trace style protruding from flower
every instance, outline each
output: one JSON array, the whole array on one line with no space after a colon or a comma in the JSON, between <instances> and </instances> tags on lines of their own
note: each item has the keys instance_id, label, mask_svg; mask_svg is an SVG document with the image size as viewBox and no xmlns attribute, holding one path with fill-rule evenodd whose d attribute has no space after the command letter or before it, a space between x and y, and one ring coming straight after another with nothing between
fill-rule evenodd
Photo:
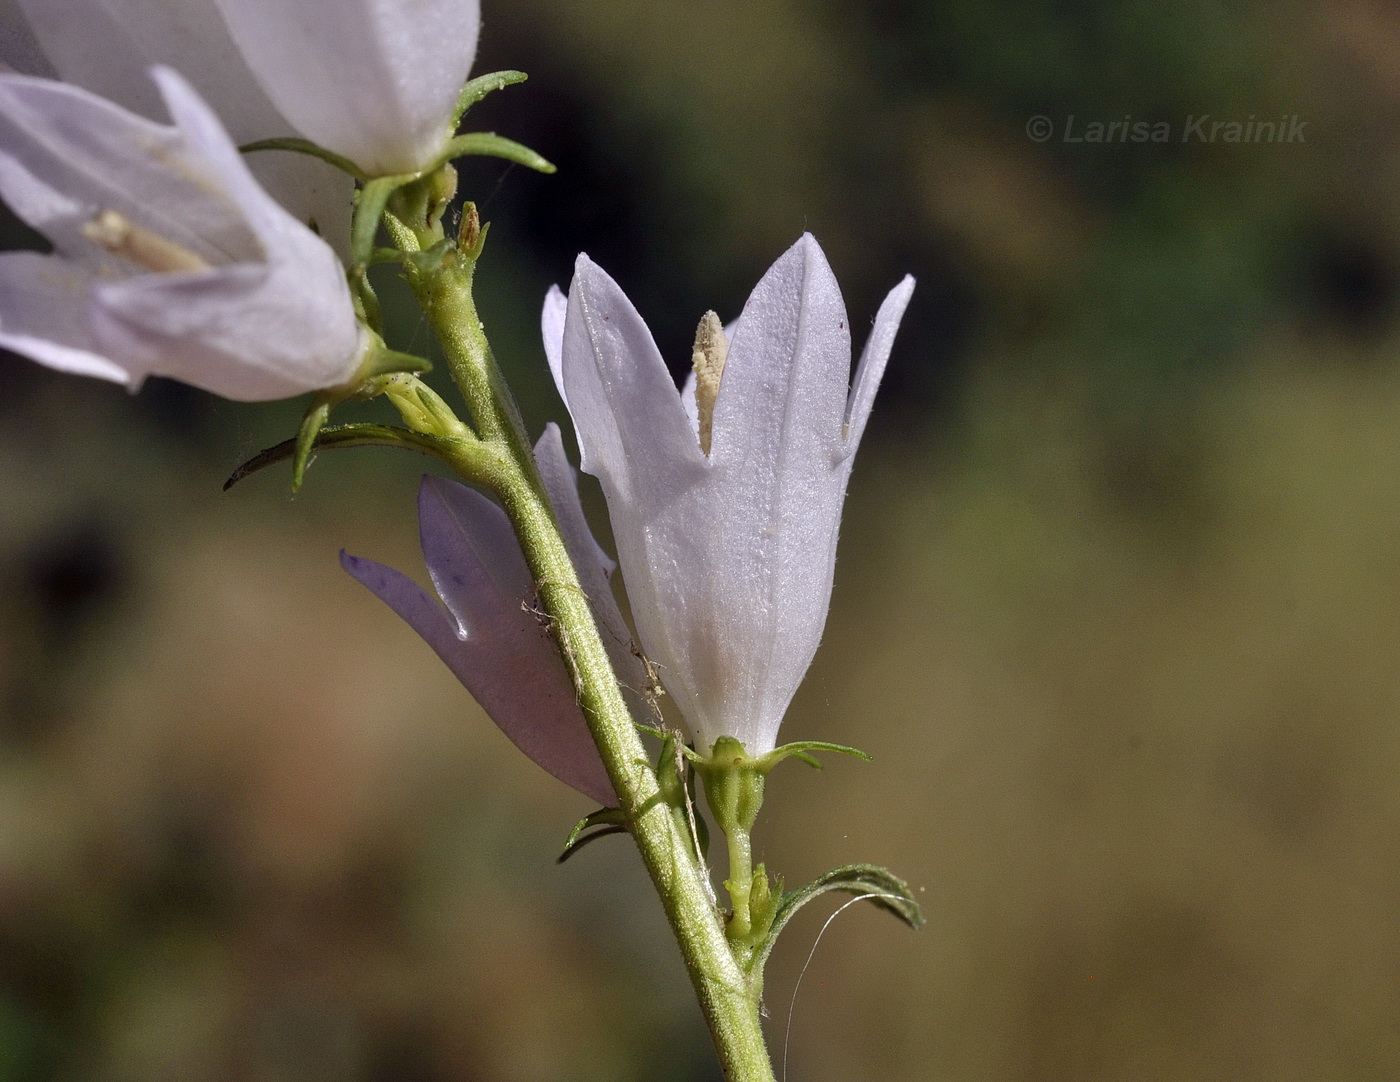
<instances>
[{"instance_id":1,"label":"style protruding from flower","mask_svg":"<svg viewBox=\"0 0 1400 1082\"><path fill-rule=\"evenodd\" d=\"M152 73L175 124L159 125L72 85L24 76L0 74L0 196L18 216L52 242L54 253L17 252L0 255L0 344L54 369L122 382L135 390L149 374L171 377L234 400L272 400L344 384L355 376L367 347L338 258L326 243L294 218L260 187L216 117L179 74L158 67Z\"/></svg>"},{"instance_id":2,"label":"style protruding from flower","mask_svg":"<svg viewBox=\"0 0 1400 1082\"><path fill-rule=\"evenodd\" d=\"M369 560L342 554L343 567L384 601L427 641L502 731L532 760L563 782L604 805L616 804L615 796L581 710L561 652L534 601L534 585L507 516L499 506L480 493L453 481L425 476L419 492L420 539L426 565L442 606L404 574ZM536 455L563 534L621 680L640 687L639 664L607 581L614 565L592 539L579 500L575 476L566 459L557 427L551 425L536 446Z\"/></svg>"},{"instance_id":3,"label":"style protruding from flower","mask_svg":"<svg viewBox=\"0 0 1400 1082\"><path fill-rule=\"evenodd\" d=\"M832 270L816 240L806 234L765 273L728 334L709 313L696 336L695 375L679 393L644 322L617 284L588 258L580 255L567 299L555 288L547 299L542 319L547 356L578 433L583 469L602 483L640 643L684 715L700 753L707 754L720 736L734 737L755 757L774 749L780 723L820 641L832 588L839 519L854 456L914 284L908 276L884 299L851 384L851 338L843 301Z\"/></svg>"}]
</instances>

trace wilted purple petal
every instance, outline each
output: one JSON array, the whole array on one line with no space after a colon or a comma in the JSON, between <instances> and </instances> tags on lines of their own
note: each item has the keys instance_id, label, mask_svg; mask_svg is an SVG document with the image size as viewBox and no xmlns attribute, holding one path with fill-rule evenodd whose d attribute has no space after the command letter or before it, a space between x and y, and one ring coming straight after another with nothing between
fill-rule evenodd
<instances>
[{"instance_id":1,"label":"wilted purple petal","mask_svg":"<svg viewBox=\"0 0 1400 1082\"><path fill-rule=\"evenodd\" d=\"M342 554L343 567L387 603L428 642L507 737L529 757L555 777L604 805L616 804L616 798L586 724L565 665L533 601L533 585L504 512L493 502L465 486L438 478L425 478L419 492L420 533L428 569L447 611L408 577L374 562Z\"/></svg>"}]
</instances>

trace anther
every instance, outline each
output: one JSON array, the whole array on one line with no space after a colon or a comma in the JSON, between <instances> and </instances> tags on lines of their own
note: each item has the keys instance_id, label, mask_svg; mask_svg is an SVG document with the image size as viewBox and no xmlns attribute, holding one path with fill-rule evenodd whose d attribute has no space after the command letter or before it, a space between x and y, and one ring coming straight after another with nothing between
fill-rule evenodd
<instances>
[{"instance_id":1,"label":"anther","mask_svg":"<svg viewBox=\"0 0 1400 1082\"><path fill-rule=\"evenodd\" d=\"M714 406L719 390L728 349L728 342L721 322L715 312L709 310L702 318L697 329L692 356L693 369L696 377L695 391L699 426L699 441L703 453L708 456L711 448Z\"/></svg>"}]
</instances>

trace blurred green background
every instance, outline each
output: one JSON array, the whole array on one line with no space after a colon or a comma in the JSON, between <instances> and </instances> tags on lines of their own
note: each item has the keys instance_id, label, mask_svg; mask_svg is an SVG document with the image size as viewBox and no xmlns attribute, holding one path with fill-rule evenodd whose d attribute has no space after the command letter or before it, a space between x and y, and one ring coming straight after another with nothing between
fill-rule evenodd
<instances>
[{"instance_id":1,"label":"blurred green background","mask_svg":"<svg viewBox=\"0 0 1400 1082\"><path fill-rule=\"evenodd\" d=\"M1272 4L730 0L668 5L651 0L488 0L479 70L524 68L532 80L488 99L472 119L532 145L562 167L554 178L481 161L463 168L463 187L493 224L479 285L486 325L536 428L564 413L548 384L536 330L540 298L585 249L624 285L678 365L706 307L732 319L761 271L805 229L824 243L859 329L906 270L920 279L850 491L829 630L784 735L857 744L876 758L776 773L756 845L792 884L856 859L888 864L918 889L930 922L918 936L858 905L829 926L815 905L788 927L766 984L772 1041L792 1080L1389 1080L1400 1076L1400 341L1400 13L1380 0ZM422 574L412 507L420 460L370 449L322 456L296 499L278 470L219 491L235 464L293 431L298 405L240 406L157 380L136 396L5 358L0 416L0 1080L469 1082L718 1079L681 967L630 846L614 838L552 863L584 802L518 756L414 634L337 567L340 547ZM1300 118L1302 139L1276 143L1181 140L1200 115L1225 120ZM1122 119L1169 125L1169 142L1068 142L1064 133ZM401 347L426 349L426 329L409 311L397 316Z\"/></svg>"}]
</instances>

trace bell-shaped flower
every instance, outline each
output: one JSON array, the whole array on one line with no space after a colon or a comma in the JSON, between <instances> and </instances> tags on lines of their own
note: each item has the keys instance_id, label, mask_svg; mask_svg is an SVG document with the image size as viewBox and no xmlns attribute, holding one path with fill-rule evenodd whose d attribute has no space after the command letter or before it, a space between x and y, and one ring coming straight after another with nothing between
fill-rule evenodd
<instances>
[{"instance_id":1,"label":"bell-shaped flower","mask_svg":"<svg viewBox=\"0 0 1400 1082\"><path fill-rule=\"evenodd\" d=\"M641 646L683 714L698 748L706 754L721 735L736 738L756 757L774 749L780 723L820 641L832 587L838 527L847 479L914 280L907 277L883 301L850 387L850 334L841 293L824 253L806 234L762 277L729 335L709 313L697 334L693 380L679 393L644 322L616 283L585 256L579 257L568 299L553 290L542 319L549 359L578 433L583 469L601 481Z\"/></svg>"},{"instance_id":2,"label":"bell-shaped flower","mask_svg":"<svg viewBox=\"0 0 1400 1082\"><path fill-rule=\"evenodd\" d=\"M53 243L53 254L23 252L0 254L0 345L60 370L118 381L136 389L148 374L172 377L235 400L270 400L345 383L356 375L366 344L335 252L260 188L215 116L179 75L156 68L154 76L175 124L159 125L69 84L16 75L0 75L0 196L17 215Z\"/></svg>"},{"instance_id":3,"label":"bell-shaped flower","mask_svg":"<svg viewBox=\"0 0 1400 1082\"><path fill-rule=\"evenodd\" d=\"M562 656L535 599L534 584L505 512L487 497L456 482L425 476L419 492L420 539L426 565L442 606L406 575L375 562L341 553L342 566L386 603L425 639L502 731L526 755L558 779L604 805L616 805L616 798L588 729ZM564 455L558 429L552 424L536 446L536 455L563 534L621 681L639 689L641 669L607 580L613 566L590 534L578 496L575 476Z\"/></svg>"},{"instance_id":4,"label":"bell-shaped flower","mask_svg":"<svg viewBox=\"0 0 1400 1082\"><path fill-rule=\"evenodd\" d=\"M58 77L155 121L166 117L163 101L148 73L152 66L161 65L179 70L216 114L236 144L299 134L271 101L235 44L215 0L16 0L24 18L12 17L0 39L0 59L22 73ZM265 152L249 156L248 165L259 182L301 222L315 222L320 233L336 245L348 240L353 183L350 177L324 162L299 153Z\"/></svg>"},{"instance_id":5,"label":"bell-shaped flower","mask_svg":"<svg viewBox=\"0 0 1400 1082\"><path fill-rule=\"evenodd\" d=\"M479 31L479 0L245 0L216 0L228 27L247 62L278 109L306 138L351 160L371 176L410 173L427 165L452 135L450 125L461 90L474 59Z\"/></svg>"}]
</instances>

